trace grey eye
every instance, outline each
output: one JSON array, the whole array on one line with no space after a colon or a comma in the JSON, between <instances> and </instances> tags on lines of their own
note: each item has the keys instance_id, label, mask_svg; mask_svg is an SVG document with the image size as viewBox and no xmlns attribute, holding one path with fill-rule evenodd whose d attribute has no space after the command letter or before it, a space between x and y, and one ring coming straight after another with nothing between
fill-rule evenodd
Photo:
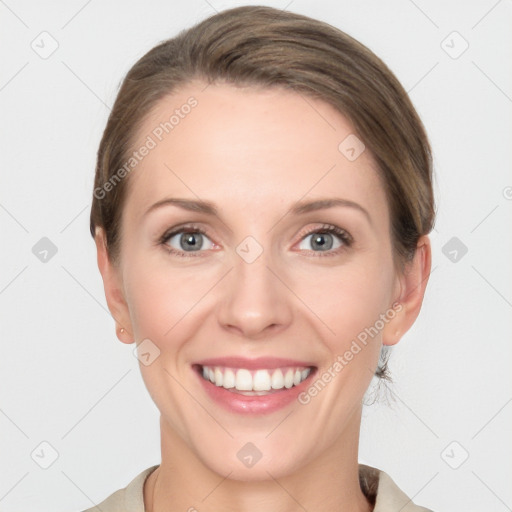
<instances>
[{"instance_id":1,"label":"grey eye","mask_svg":"<svg viewBox=\"0 0 512 512\"><path fill-rule=\"evenodd\" d=\"M211 248L212 244L206 236L200 233L196 232L181 232L170 237L167 243L169 245L174 249L189 252L200 251L198 250ZM205 242L210 243L210 247L204 247Z\"/></svg>"},{"instance_id":2,"label":"grey eye","mask_svg":"<svg viewBox=\"0 0 512 512\"><path fill-rule=\"evenodd\" d=\"M318 252L327 251L332 249L336 249L342 245L342 243L337 235L330 233L326 233L319 231L320 232L315 232L308 235L302 240L299 246L300 249L317 251ZM303 244L308 242L308 239L312 239L310 241L311 248L302 246ZM338 239L338 242L335 240Z\"/></svg>"}]
</instances>

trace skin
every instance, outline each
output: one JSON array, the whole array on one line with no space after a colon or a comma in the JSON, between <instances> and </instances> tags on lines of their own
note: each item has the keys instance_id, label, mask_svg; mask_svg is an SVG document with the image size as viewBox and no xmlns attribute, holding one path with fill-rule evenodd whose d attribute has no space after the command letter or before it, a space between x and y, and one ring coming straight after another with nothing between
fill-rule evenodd
<instances>
[{"instance_id":1,"label":"skin","mask_svg":"<svg viewBox=\"0 0 512 512\"><path fill-rule=\"evenodd\" d=\"M98 263L104 282L106 298L122 343L134 343L149 338L161 352L151 365L139 365L147 388L160 411L162 462L146 481L144 492L146 510L253 511L259 510L362 511L372 510L358 484L358 448L362 401L376 367L382 345L394 345L411 326L419 313L431 265L429 238L421 238L414 258L401 273L393 260L389 210L380 179L368 149L351 163L337 147L353 130L349 122L328 104L287 91L192 83L160 101L139 132L139 147L156 126L193 95L199 103L132 171L123 213L120 261L111 262L99 227L96 236ZM306 405L296 402L272 414L246 416L223 410L206 395L190 364L205 358L235 355L246 357L275 356L311 361L321 372L332 366L338 354L343 354L360 332L374 324L397 301L402 310ZM171 254L158 240L168 228L192 222L208 231L200 253L190 251L181 256ZM366 210L369 218L355 207L337 207L299 214L285 214L294 202L336 197L351 200ZM203 199L217 205L219 218L169 205L144 214L154 203L166 198ZM336 225L351 234L354 242L348 247L335 235L325 235L335 245L326 252L311 243L323 224ZM236 247L250 235L264 248L262 254L250 265L237 254ZM236 454L246 442L254 443L263 456L251 469L243 466ZM179 251L179 234L168 243Z\"/></svg>"}]
</instances>

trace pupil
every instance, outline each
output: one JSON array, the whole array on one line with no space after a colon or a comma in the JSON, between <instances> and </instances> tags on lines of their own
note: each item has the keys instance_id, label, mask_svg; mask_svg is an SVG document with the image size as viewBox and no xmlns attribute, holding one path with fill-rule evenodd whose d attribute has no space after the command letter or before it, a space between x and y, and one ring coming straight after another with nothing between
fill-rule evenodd
<instances>
[{"instance_id":1,"label":"pupil","mask_svg":"<svg viewBox=\"0 0 512 512\"><path fill-rule=\"evenodd\" d=\"M327 250L331 249L333 244L332 241L332 237L327 239L327 242L326 240L326 236L330 237L330 235L326 233L327 234L320 234L313 238L313 247L317 246L317 248L323 248Z\"/></svg>"},{"instance_id":2,"label":"pupil","mask_svg":"<svg viewBox=\"0 0 512 512\"><path fill-rule=\"evenodd\" d=\"M202 235L199 233L194 234L190 233L183 235L183 236L180 241L180 244L183 249L187 249L188 248L194 250L198 250L201 245ZM186 245L186 244L190 244L191 245Z\"/></svg>"}]
</instances>

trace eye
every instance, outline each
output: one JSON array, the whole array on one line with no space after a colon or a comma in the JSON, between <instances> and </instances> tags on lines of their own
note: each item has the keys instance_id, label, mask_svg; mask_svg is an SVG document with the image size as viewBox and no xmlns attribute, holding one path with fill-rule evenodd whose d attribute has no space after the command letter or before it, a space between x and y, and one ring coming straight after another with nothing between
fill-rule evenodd
<instances>
[{"instance_id":1,"label":"eye","mask_svg":"<svg viewBox=\"0 0 512 512\"><path fill-rule=\"evenodd\" d=\"M336 254L345 247L349 247L352 243L352 237L344 230L332 225L325 225L310 232L304 236L299 246L299 249L308 250L315 252L327 252L330 254ZM310 244L310 248L306 246Z\"/></svg>"},{"instance_id":2,"label":"eye","mask_svg":"<svg viewBox=\"0 0 512 512\"><path fill-rule=\"evenodd\" d=\"M165 232L159 240L159 243L171 254L179 256L201 256L204 251L213 249L215 245L209 238L204 230L198 226L189 225L191 226L182 226ZM350 234L344 230L333 225L325 225L321 227L303 234L299 247L299 249L317 253L318 256L336 255L341 251L351 246L353 240Z\"/></svg>"},{"instance_id":3,"label":"eye","mask_svg":"<svg viewBox=\"0 0 512 512\"><path fill-rule=\"evenodd\" d=\"M166 233L161 237L160 242L171 253L183 256L183 253L198 253L204 250L212 249L214 245L209 239L203 229L195 226L189 226L187 227L182 227ZM197 256L199 254L193 254L193 256Z\"/></svg>"}]
</instances>

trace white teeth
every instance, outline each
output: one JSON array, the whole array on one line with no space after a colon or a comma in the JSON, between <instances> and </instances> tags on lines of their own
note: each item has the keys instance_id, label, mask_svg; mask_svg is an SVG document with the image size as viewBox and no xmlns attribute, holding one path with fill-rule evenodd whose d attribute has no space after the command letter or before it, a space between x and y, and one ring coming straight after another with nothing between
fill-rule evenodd
<instances>
[{"instance_id":1,"label":"white teeth","mask_svg":"<svg viewBox=\"0 0 512 512\"><path fill-rule=\"evenodd\" d=\"M244 391L252 391L252 376L249 370L243 369L239 369L236 374L236 379L235 386L237 390Z\"/></svg>"},{"instance_id":2,"label":"white teeth","mask_svg":"<svg viewBox=\"0 0 512 512\"><path fill-rule=\"evenodd\" d=\"M258 370L255 374L253 380L252 386L254 391L267 391L271 389L271 378L269 372L265 370Z\"/></svg>"},{"instance_id":3,"label":"white teeth","mask_svg":"<svg viewBox=\"0 0 512 512\"><path fill-rule=\"evenodd\" d=\"M215 385L220 386L224 385L223 384L223 374L221 370L217 367L216 367L214 372L215 378Z\"/></svg>"},{"instance_id":4,"label":"white teeth","mask_svg":"<svg viewBox=\"0 0 512 512\"><path fill-rule=\"evenodd\" d=\"M226 369L223 375L223 387L227 389L234 388L235 386L235 373L230 369Z\"/></svg>"},{"instance_id":5,"label":"white teeth","mask_svg":"<svg viewBox=\"0 0 512 512\"><path fill-rule=\"evenodd\" d=\"M284 378L281 369L276 369L273 374L271 381L273 390L274 389L282 389L284 386Z\"/></svg>"},{"instance_id":6,"label":"white teeth","mask_svg":"<svg viewBox=\"0 0 512 512\"><path fill-rule=\"evenodd\" d=\"M202 366L202 376L217 386L234 391L249 392L255 392L255 394L261 395L273 390L289 389L294 386L298 385L309 376L311 368L279 368L270 370L264 369L260 369L252 372L247 369L237 369L218 367L210 367Z\"/></svg>"},{"instance_id":7,"label":"white teeth","mask_svg":"<svg viewBox=\"0 0 512 512\"><path fill-rule=\"evenodd\" d=\"M288 389L292 387L293 385L293 378L294 374L293 370L289 369L286 373L284 379L284 383L286 388Z\"/></svg>"}]
</instances>

